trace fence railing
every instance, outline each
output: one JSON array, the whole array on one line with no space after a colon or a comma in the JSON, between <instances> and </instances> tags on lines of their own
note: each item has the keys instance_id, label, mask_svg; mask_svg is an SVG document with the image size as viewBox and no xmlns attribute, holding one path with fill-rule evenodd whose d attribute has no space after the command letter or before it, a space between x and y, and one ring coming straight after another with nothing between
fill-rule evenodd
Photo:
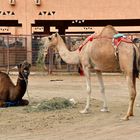
<instances>
[{"instance_id":1,"label":"fence railing","mask_svg":"<svg viewBox=\"0 0 140 140\"><path fill-rule=\"evenodd\" d=\"M5 36L0 36L0 67L1 69L5 68L7 69L8 67L8 69L12 66L14 66L24 60L27 59L27 40L25 36L11 36L7 35Z\"/></svg>"},{"instance_id":2,"label":"fence railing","mask_svg":"<svg viewBox=\"0 0 140 140\"><path fill-rule=\"evenodd\" d=\"M28 55L27 46L27 36L14 36L10 35L2 36L1 34L0 39L0 69L9 69L12 67L25 60L27 60L27 53ZM78 71L78 66L76 65L69 65L64 62L60 57L58 53L50 49L49 50L47 55L46 56L44 65L40 66L39 67L37 63L38 55L39 51L41 47L39 42L40 40L43 36L41 35L32 35L32 47L31 51L32 59L32 64L33 70L44 70L50 72L54 71L61 72L71 72ZM85 38L87 36L83 35L78 36L76 35L69 35L67 36L61 36L64 38L66 45L70 51L73 51L77 49L77 48Z\"/></svg>"},{"instance_id":3,"label":"fence railing","mask_svg":"<svg viewBox=\"0 0 140 140\"><path fill-rule=\"evenodd\" d=\"M41 48L41 46L39 42L40 40L44 35L32 35L32 41L31 52L28 52L27 49L27 37L26 35L22 36L14 36L10 35L2 36L0 34L0 70L4 68L5 69L12 67L25 60L27 60L27 54L31 54L32 58L32 64L33 70L42 70L50 73L54 71L59 72L78 72L79 66L77 65L69 65L64 62L60 57L58 53L58 52L55 51L50 49L49 50L45 58L45 62L44 65L38 65L37 62L39 51ZM66 44L67 48L71 51L73 51L77 49L82 42L87 36L88 35L64 35L66 36L62 36ZM138 36L139 37L140 37L139 33Z\"/></svg>"}]
</instances>

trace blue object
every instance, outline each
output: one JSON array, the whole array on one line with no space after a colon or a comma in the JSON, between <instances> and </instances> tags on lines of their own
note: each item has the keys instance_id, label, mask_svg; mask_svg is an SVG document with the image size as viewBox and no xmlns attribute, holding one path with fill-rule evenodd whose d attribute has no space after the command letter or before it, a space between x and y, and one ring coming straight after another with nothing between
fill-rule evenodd
<instances>
[{"instance_id":1,"label":"blue object","mask_svg":"<svg viewBox=\"0 0 140 140\"><path fill-rule=\"evenodd\" d=\"M112 37L115 38L124 37L125 35L121 33L117 33L119 34L116 34Z\"/></svg>"},{"instance_id":2,"label":"blue object","mask_svg":"<svg viewBox=\"0 0 140 140\"><path fill-rule=\"evenodd\" d=\"M5 107L9 107L16 106L20 105L20 101L6 101L8 102L4 102L6 103L5 106Z\"/></svg>"}]
</instances>

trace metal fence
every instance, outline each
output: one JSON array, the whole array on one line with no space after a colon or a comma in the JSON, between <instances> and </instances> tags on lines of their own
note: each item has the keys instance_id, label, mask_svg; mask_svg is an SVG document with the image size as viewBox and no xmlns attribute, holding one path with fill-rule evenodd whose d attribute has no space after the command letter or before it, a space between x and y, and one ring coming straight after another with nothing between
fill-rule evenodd
<instances>
[{"instance_id":1,"label":"metal fence","mask_svg":"<svg viewBox=\"0 0 140 140\"><path fill-rule=\"evenodd\" d=\"M15 66L15 64L19 63L27 58L27 41L26 37L22 36L11 36L5 35L7 36L0 36L0 66L1 70L3 68L9 68L11 66Z\"/></svg>"},{"instance_id":2,"label":"metal fence","mask_svg":"<svg viewBox=\"0 0 140 140\"><path fill-rule=\"evenodd\" d=\"M18 36L6 35L2 36L1 34L0 39L0 69L5 69L6 71L8 67L9 70L10 68L25 60L27 60L27 53L28 55L27 46L27 36ZM55 71L58 72L73 72L78 71L78 66L76 65L69 65L64 62L60 57L58 53L50 49L49 50L47 56L46 54L45 63L46 64L38 66L37 62L38 56L39 51L41 47L39 42L40 40L43 36L41 35L32 35L32 64L33 70L41 70L49 72ZM76 50L77 48L85 38L87 36L83 35L81 36L73 35L69 35L67 36L62 36L69 50L72 51Z\"/></svg>"},{"instance_id":3,"label":"metal fence","mask_svg":"<svg viewBox=\"0 0 140 140\"><path fill-rule=\"evenodd\" d=\"M46 56L44 65L38 65L37 62L39 51L41 47L39 42L40 40L44 35L32 35L32 52L30 52L28 53L27 48L27 36L15 36L8 35L4 36L0 36L0 70L3 69L7 70L21 62L25 60L27 60L27 54L32 54L32 70L39 70L45 71L50 73L54 71L55 72L78 72L78 65L70 65L65 63L60 57L58 53L53 50L49 49L48 53ZM62 37L64 40L68 49L68 50L73 51L77 49L82 42L87 36L88 35L65 35L67 36L62 36ZM140 37L140 34L136 34L134 35Z\"/></svg>"},{"instance_id":4,"label":"metal fence","mask_svg":"<svg viewBox=\"0 0 140 140\"><path fill-rule=\"evenodd\" d=\"M45 66L42 66L42 68L43 68L50 73L54 71L55 72L77 72L79 67L78 65L73 65L67 64L63 61L59 55L59 53L51 49L49 49L45 59ZM87 36L88 35L66 35L61 37L63 38L66 45L69 51L73 51L77 49L82 42ZM43 37L42 35L38 36L40 35L35 35L33 36L32 37L32 64L35 66L37 66L37 63L36 62L38 57L38 53L41 47L39 42L41 38L42 37Z\"/></svg>"}]
</instances>

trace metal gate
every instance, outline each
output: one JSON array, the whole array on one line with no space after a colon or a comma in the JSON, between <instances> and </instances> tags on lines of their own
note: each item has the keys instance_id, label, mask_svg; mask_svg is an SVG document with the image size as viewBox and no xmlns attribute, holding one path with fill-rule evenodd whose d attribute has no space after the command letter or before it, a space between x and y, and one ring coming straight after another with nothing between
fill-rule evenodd
<instances>
[{"instance_id":1,"label":"metal gate","mask_svg":"<svg viewBox=\"0 0 140 140\"><path fill-rule=\"evenodd\" d=\"M16 64L21 62L22 61L27 59L27 41L26 37L20 36L10 36L6 35L8 36L0 36L0 67L7 67L16 65Z\"/></svg>"}]
</instances>

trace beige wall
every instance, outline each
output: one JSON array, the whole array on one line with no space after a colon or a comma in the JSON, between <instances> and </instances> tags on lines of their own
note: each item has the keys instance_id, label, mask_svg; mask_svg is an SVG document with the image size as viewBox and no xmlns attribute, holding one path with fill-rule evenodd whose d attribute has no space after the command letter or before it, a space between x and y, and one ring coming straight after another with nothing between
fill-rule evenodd
<instances>
[{"instance_id":1,"label":"beige wall","mask_svg":"<svg viewBox=\"0 0 140 140\"><path fill-rule=\"evenodd\" d=\"M42 5L38 6L35 4L35 0L15 0L16 4L13 6L9 4L9 0L0 0L0 20L18 20L18 23L22 23L22 27L0 27L1 28L8 28L8 32L11 32L11 34L16 34L31 35L33 31L32 32L31 24L36 22L34 21L36 20L90 20L111 19L140 19L140 0L124 0L126 1L118 0L40 0ZM28 58L30 62L31 60L31 38L29 35L27 38L27 48L29 53ZM127 28L127 30L133 30L137 31L138 29L140 32L140 26L133 28ZM97 27L94 28L93 26L93 30L97 32L101 29ZM122 30L119 28L125 28L123 27L117 27L117 29ZM84 30L82 29L78 28L75 30ZM6 12L10 10L10 13ZM14 15L10 14L12 13L16 14ZM5 13L5 15L2 14ZM43 13L46 12L45 14ZM74 30L76 29L71 29Z\"/></svg>"},{"instance_id":2,"label":"beige wall","mask_svg":"<svg viewBox=\"0 0 140 140\"><path fill-rule=\"evenodd\" d=\"M18 20L18 22L22 24L22 28L19 28L19 34L31 34L31 30L30 26L32 22L33 24L35 19L40 20L72 20L81 19L86 20L107 19L139 19L140 17L140 7L139 9L140 4L140 0L126 0L124 1L120 0L114 1L116 0L41 0L41 5L39 6L35 5L35 0L16 0L16 3L14 7L9 4L9 0L0 0L0 12L1 10L0 16L0 20ZM16 13L14 14L16 15L11 15L5 14L7 15L2 15L3 12L7 12L8 11ZM51 15L47 15L50 11ZM44 14L43 13L44 11L48 13ZM51 12L55 11L55 13L54 14ZM39 15L40 12L43 15Z\"/></svg>"},{"instance_id":3,"label":"beige wall","mask_svg":"<svg viewBox=\"0 0 140 140\"><path fill-rule=\"evenodd\" d=\"M11 10L15 11L16 15L15 17L7 16L0 17L0 19L20 19L20 21L23 21L26 17L25 15L33 21L36 18L42 19L46 18L51 19L97 19L117 19L115 18L122 19L127 19L133 18L131 19L139 18L140 16L140 7L139 9L140 1L138 0L126 0L124 1L120 0L114 1L116 0L41 0L41 4L40 6L36 6L34 0L16 0L16 4L15 6L11 6L8 2L10 0L0 0L0 10L7 11L7 10ZM45 17L38 16L39 11L56 11L56 14L53 16L43 16Z\"/></svg>"}]
</instances>

